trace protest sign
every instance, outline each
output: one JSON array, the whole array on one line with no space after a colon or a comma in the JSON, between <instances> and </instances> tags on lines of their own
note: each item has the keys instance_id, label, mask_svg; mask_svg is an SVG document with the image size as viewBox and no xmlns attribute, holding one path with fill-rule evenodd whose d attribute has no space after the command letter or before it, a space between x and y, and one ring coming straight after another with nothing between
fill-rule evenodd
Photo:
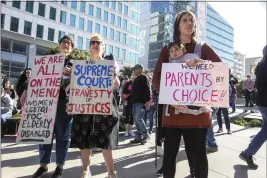
<instances>
[{"instance_id":1,"label":"protest sign","mask_svg":"<svg viewBox=\"0 0 267 178\"><path fill-rule=\"evenodd\" d=\"M88 114L111 115L112 113L112 106L113 90L114 68L114 60L92 60L88 61L82 60L75 60L71 78L69 101L68 109L71 114Z\"/></svg>"},{"instance_id":2,"label":"protest sign","mask_svg":"<svg viewBox=\"0 0 267 178\"><path fill-rule=\"evenodd\" d=\"M229 107L229 69L228 64L220 62L214 63L202 63L198 64L195 68L191 67L187 67L185 63L165 63L162 65L162 69L160 86L159 103L161 104L184 105L204 106L217 107Z\"/></svg>"},{"instance_id":3,"label":"protest sign","mask_svg":"<svg viewBox=\"0 0 267 178\"><path fill-rule=\"evenodd\" d=\"M57 107L57 102L60 90L61 78L64 62L64 56L57 54L58 55L36 56L34 60L31 77L28 84L27 94L27 98L25 104L22 108L22 114L17 135L17 143L29 143L50 144L52 140L53 135L53 131Z\"/></svg>"}]
</instances>

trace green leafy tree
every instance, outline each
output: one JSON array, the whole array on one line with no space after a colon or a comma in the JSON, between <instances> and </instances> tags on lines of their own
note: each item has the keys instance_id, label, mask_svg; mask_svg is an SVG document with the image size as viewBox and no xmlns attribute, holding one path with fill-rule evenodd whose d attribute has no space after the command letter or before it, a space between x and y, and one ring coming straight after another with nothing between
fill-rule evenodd
<instances>
[{"instance_id":1,"label":"green leafy tree","mask_svg":"<svg viewBox=\"0 0 267 178\"><path fill-rule=\"evenodd\" d=\"M243 95L243 86L244 80L243 80L239 81L240 82L236 85L237 93L237 97L242 97Z\"/></svg>"},{"instance_id":2,"label":"green leafy tree","mask_svg":"<svg viewBox=\"0 0 267 178\"><path fill-rule=\"evenodd\" d=\"M89 60L90 58L90 53L87 51L76 48L74 48L70 54L69 56L71 59L84 60ZM55 47L51 47L47 49L47 54L55 54L59 53L59 46Z\"/></svg>"},{"instance_id":3,"label":"green leafy tree","mask_svg":"<svg viewBox=\"0 0 267 178\"><path fill-rule=\"evenodd\" d=\"M131 66L124 66L121 70L120 68L120 73L119 78L126 77L130 78L133 71L133 70Z\"/></svg>"}]
</instances>

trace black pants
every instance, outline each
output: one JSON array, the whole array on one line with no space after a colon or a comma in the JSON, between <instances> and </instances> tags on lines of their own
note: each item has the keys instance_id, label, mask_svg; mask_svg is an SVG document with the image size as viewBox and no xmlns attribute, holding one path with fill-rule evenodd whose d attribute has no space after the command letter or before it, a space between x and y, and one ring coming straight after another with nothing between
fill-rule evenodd
<instances>
[{"instance_id":1,"label":"black pants","mask_svg":"<svg viewBox=\"0 0 267 178\"><path fill-rule=\"evenodd\" d=\"M181 138L183 135L185 145L185 149L187 156L191 172L194 171L196 178L208 178L208 162L206 152L206 139L207 129L190 129L170 128L165 128L164 154L163 163L163 178L174 178L176 170L176 157L179 150Z\"/></svg>"},{"instance_id":2,"label":"black pants","mask_svg":"<svg viewBox=\"0 0 267 178\"><path fill-rule=\"evenodd\" d=\"M253 92L249 92L248 90L245 90L245 102L246 102L245 106L248 107L248 106L253 107L253 100L252 102L253 96L252 98Z\"/></svg>"},{"instance_id":3,"label":"black pants","mask_svg":"<svg viewBox=\"0 0 267 178\"><path fill-rule=\"evenodd\" d=\"M128 101L126 107L125 114L126 112L125 124L133 125L134 121L133 122L132 107L132 102Z\"/></svg>"},{"instance_id":4,"label":"black pants","mask_svg":"<svg viewBox=\"0 0 267 178\"><path fill-rule=\"evenodd\" d=\"M230 129L230 121L229 117L228 108L219 108L216 114L217 114L217 121L220 129L221 127L222 129L222 114L223 114L225 122L226 128L226 129Z\"/></svg>"},{"instance_id":5,"label":"black pants","mask_svg":"<svg viewBox=\"0 0 267 178\"><path fill-rule=\"evenodd\" d=\"M162 127L162 122L163 106L165 105L161 104L158 104L158 111L157 120L158 124L157 129L156 140L157 146L162 146L162 143L164 139L165 135L165 129L166 128Z\"/></svg>"}]
</instances>

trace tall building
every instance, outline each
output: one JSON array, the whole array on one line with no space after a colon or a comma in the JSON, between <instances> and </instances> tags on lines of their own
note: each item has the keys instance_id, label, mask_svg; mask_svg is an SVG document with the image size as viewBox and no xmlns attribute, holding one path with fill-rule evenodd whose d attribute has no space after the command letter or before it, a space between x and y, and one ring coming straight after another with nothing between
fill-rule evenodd
<instances>
[{"instance_id":1,"label":"tall building","mask_svg":"<svg viewBox=\"0 0 267 178\"><path fill-rule=\"evenodd\" d=\"M67 34L71 35L75 41L75 47L82 49L89 49L90 37L91 33L100 33L103 37L105 41L106 54L112 53L117 60L120 66L127 65L132 65L138 62L138 42L140 23L139 24L140 12L140 2L132 2L100 1L98 2L74 1L1 1L1 51L2 73L11 78L11 80L16 80L19 76L21 71L26 67L32 67L33 56L44 54L46 47L52 46L56 46L60 38Z\"/></svg>"},{"instance_id":2,"label":"tall building","mask_svg":"<svg viewBox=\"0 0 267 178\"><path fill-rule=\"evenodd\" d=\"M206 6L206 2L199 2L177 1L153 1L151 2L143 2L141 7L140 26L140 44L139 63L143 64L147 68L153 71L155 67L158 58L162 47L169 43L173 38L173 27L176 13L185 10L190 10L196 14L197 19L199 23L197 36L198 39L205 41L205 32Z\"/></svg>"},{"instance_id":3,"label":"tall building","mask_svg":"<svg viewBox=\"0 0 267 178\"><path fill-rule=\"evenodd\" d=\"M254 69L258 63L262 58L263 57L252 57L248 58L245 58L245 77L248 73L252 74L252 78L255 79L256 79L256 76L254 74Z\"/></svg>"},{"instance_id":4,"label":"tall building","mask_svg":"<svg viewBox=\"0 0 267 178\"><path fill-rule=\"evenodd\" d=\"M207 10L206 31L206 42L213 47L213 48L222 59L223 61L228 63L230 68L234 67L234 30L232 26L225 20L224 20L222 16L217 12L208 4L207 6Z\"/></svg>"},{"instance_id":5,"label":"tall building","mask_svg":"<svg viewBox=\"0 0 267 178\"><path fill-rule=\"evenodd\" d=\"M245 55L237 51L234 51L234 64L232 68L232 71L231 72L239 79L244 79L245 75Z\"/></svg>"}]
</instances>

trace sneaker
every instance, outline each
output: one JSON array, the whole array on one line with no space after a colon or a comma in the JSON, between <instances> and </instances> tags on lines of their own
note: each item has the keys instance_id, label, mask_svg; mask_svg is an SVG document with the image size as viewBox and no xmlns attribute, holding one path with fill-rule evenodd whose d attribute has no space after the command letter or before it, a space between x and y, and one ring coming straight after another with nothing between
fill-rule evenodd
<instances>
[{"instance_id":1,"label":"sneaker","mask_svg":"<svg viewBox=\"0 0 267 178\"><path fill-rule=\"evenodd\" d=\"M91 178L92 176L91 177L91 173L90 169L87 171L83 171L80 176L80 178Z\"/></svg>"},{"instance_id":2,"label":"sneaker","mask_svg":"<svg viewBox=\"0 0 267 178\"><path fill-rule=\"evenodd\" d=\"M232 134L232 132L229 128L227 131L227 134Z\"/></svg>"},{"instance_id":3,"label":"sneaker","mask_svg":"<svg viewBox=\"0 0 267 178\"><path fill-rule=\"evenodd\" d=\"M218 151L218 147L213 147L207 146L206 148L206 152L210 153L217 152Z\"/></svg>"},{"instance_id":4,"label":"sneaker","mask_svg":"<svg viewBox=\"0 0 267 178\"><path fill-rule=\"evenodd\" d=\"M59 167L57 167L54 172L51 178L62 178L63 172L63 168Z\"/></svg>"},{"instance_id":5,"label":"sneaker","mask_svg":"<svg viewBox=\"0 0 267 178\"><path fill-rule=\"evenodd\" d=\"M106 176L108 177L106 178L117 178L117 173L115 171L114 174Z\"/></svg>"},{"instance_id":6,"label":"sneaker","mask_svg":"<svg viewBox=\"0 0 267 178\"><path fill-rule=\"evenodd\" d=\"M143 141L140 139L135 138L134 140L130 140L130 143L134 144L141 143Z\"/></svg>"},{"instance_id":7,"label":"sneaker","mask_svg":"<svg viewBox=\"0 0 267 178\"><path fill-rule=\"evenodd\" d=\"M126 136L124 137L128 137L129 136L129 132L126 131L124 135Z\"/></svg>"},{"instance_id":8,"label":"sneaker","mask_svg":"<svg viewBox=\"0 0 267 178\"><path fill-rule=\"evenodd\" d=\"M223 131L222 127L221 129L220 127L216 133L222 133Z\"/></svg>"},{"instance_id":9,"label":"sneaker","mask_svg":"<svg viewBox=\"0 0 267 178\"><path fill-rule=\"evenodd\" d=\"M247 163L249 168L255 170L258 168L258 165L254 163L253 158L252 156L246 156L243 151L239 156L240 158L241 159Z\"/></svg>"},{"instance_id":10,"label":"sneaker","mask_svg":"<svg viewBox=\"0 0 267 178\"><path fill-rule=\"evenodd\" d=\"M163 148L162 150L162 146L157 146L157 156L163 157L164 153Z\"/></svg>"},{"instance_id":11,"label":"sneaker","mask_svg":"<svg viewBox=\"0 0 267 178\"><path fill-rule=\"evenodd\" d=\"M133 131L130 131L129 134L130 136L134 137L135 135Z\"/></svg>"},{"instance_id":12,"label":"sneaker","mask_svg":"<svg viewBox=\"0 0 267 178\"><path fill-rule=\"evenodd\" d=\"M161 167L157 172L157 176L160 177L164 176L163 175L163 167Z\"/></svg>"},{"instance_id":13,"label":"sneaker","mask_svg":"<svg viewBox=\"0 0 267 178\"><path fill-rule=\"evenodd\" d=\"M48 168L46 167L39 167L37 171L33 174L32 178L40 178L48 172Z\"/></svg>"}]
</instances>

